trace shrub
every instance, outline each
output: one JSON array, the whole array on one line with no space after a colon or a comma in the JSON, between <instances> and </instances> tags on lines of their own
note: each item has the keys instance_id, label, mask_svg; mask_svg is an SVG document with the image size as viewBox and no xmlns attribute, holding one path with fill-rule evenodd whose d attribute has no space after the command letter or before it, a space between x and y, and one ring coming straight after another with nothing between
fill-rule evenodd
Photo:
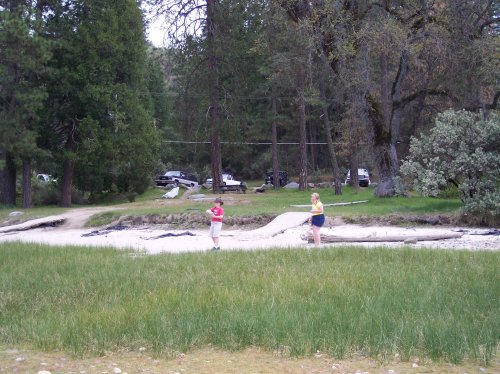
<instances>
[{"instance_id":1,"label":"shrub","mask_svg":"<svg viewBox=\"0 0 500 374\"><path fill-rule=\"evenodd\" d=\"M451 184L457 188L462 202L464 212L495 217L500 215L500 156L498 148L500 141L500 117L494 113L489 120L483 120L480 114L463 111L455 111L449 110L437 116L434 127L429 134L411 140L409 157L402 163L401 171L404 176L411 178L415 189L426 196L438 196L442 190Z\"/></svg>"},{"instance_id":2,"label":"shrub","mask_svg":"<svg viewBox=\"0 0 500 374\"><path fill-rule=\"evenodd\" d=\"M61 194L58 187L56 183L46 183L35 180L32 183L32 198L34 206L49 205L58 205L60 201Z\"/></svg>"}]
</instances>

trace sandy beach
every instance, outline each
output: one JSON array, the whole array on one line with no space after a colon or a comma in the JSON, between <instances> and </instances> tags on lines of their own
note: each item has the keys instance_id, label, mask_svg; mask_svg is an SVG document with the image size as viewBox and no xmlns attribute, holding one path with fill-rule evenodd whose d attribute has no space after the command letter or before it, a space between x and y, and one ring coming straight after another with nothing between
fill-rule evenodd
<instances>
[{"instance_id":1,"label":"sandy beach","mask_svg":"<svg viewBox=\"0 0 500 374\"><path fill-rule=\"evenodd\" d=\"M80 224L76 224L73 218L60 226L25 229L17 231L4 228L0 232L0 242L15 241L41 243L52 245L74 245L90 247L99 247L106 246L125 249L130 248L150 254L194 252L206 251L212 249L212 242L208 234L208 229L184 230L173 230L152 226L137 226L127 227L121 230L92 229L79 227L86 217L80 212L77 218ZM347 245L360 245L370 247L378 247L383 246L395 248L402 247L452 249L500 251L500 235L484 235L492 229L456 227L405 227L383 226L339 225L322 229L322 234L361 238L359 237L378 238L379 242L333 243L322 244L320 248L335 247ZM301 235L306 234L310 227L304 223L309 213L299 212L282 214L266 226L253 230L223 228L220 240L222 250L254 250L284 248L299 248L316 249L301 238ZM409 237L453 233L462 233L460 238L416 242L409 244L402 242L383 242L384 236L400 236Z\"/></svg>"}]
</instances>

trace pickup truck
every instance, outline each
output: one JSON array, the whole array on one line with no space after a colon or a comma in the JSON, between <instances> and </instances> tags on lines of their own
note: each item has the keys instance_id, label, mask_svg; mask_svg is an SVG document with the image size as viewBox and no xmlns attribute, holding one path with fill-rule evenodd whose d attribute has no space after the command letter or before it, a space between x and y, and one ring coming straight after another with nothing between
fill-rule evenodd
<instances>
[{"instance_id":1,"label":"pickup truck","mask_svg":"<svg viewBox=\"0 0 500 374\"><path fill-rule=\"evenodd\" d=\"M195 187L199 184L196 175L183 171L167 171L164 175L160 175L155 178L155 182L157 186L165 186L170 184L174 184L175 186L179 186L180 184L184 185L188 187Z\"/></svg>"},{"instance_id":2,"label":"pickup truck","mask_svg":"<svg viewBox=\"0 0 500 374\"><path fill-rule=\"evenodd\" d=\"M233 176L231 174L223 173L222 176L222 185L228 185L226 186L237 185L235 186L243 184L242 183L242 182L235 180ZM208 178L206 181L207 184L212 184L212 178Z\"/></svg>"},{"instance_id":3,"label":"pickup truck","mask_svg":"<svg viewBox=\"0 0 500 374\"><path fill-rule=\"evenodd\" d=\"M218 191L220 191L223 193L227 191L239 191L245 193L246 193L247 188L246 183L235 180L233 176L232 175L227 173L223 173L222 176L222 183L219 187ZM208 178L206 181L207 184L212 184L212 178Z\"/></svg>"}]
</instances>

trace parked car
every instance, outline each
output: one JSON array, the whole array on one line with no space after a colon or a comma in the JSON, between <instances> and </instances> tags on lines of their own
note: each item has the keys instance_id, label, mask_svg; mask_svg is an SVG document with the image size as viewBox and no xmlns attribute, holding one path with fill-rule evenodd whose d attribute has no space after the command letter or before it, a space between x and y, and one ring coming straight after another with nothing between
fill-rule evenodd
<instances>
[{"instance_id":1,"label":"parked car","mask_svg":"<svg viewBox=\"0 0 500 374\"><path fill-rule=\"evenodd\" d=\"M173 184L177 186L181 184L190 187L194 187L198 185L198 181L197 177L193 174L183 171L167 171L164 175L156 176L155 182L157 186L165 186L169 184Z\"/></svg>"},{"instance_id":2,"label":"parked car","mask_svg":"<svg viewBox=\"0 0 500 374\"><path fill-rule=\"evenodd\" d=\"M231 186L232 185L240 185L243 183L234 179L233 175L232 175L228 173L223 173L222 176L222 184L225 185ZM206 181L207 184L212 184L212 178L208 178Z\"/></svg>"},{"instance_id":3,"label":"parked car","mask_svg":"<svg viewBox=\"0 0 500 374\"><path fill-rule=\"evenodd\" d=\"M286 171L278 171L279 181L279 186L281 187L285 186L288 182L288 178L287 173ZM268 171L266 174L265 180L265 184L273 184L274 186L273 179L273 171Z\"/></svg>"},{"instance_id":4,"label":"parked car","mask_svg":"<svg viewBox=\"0 0 500 374\"><path fill-rule=\"evenodd\" d=\"M362 187L368 187L371 183L369 173L367 169L359 168L358 170L358 174L359 186ZM345 185L350 183L350 170L349 170L346 177L345 181Z\"/></svg>"},{"instance_id":5,"label":"parked car","mask_svg":"<svg viewBox=\"0 0 500 374\"><path fill-rule=\"evenodd\" d=\"M36 177L39 182L43 183L56 182L56 179L53 178L52 175L41 173L43 174L37 174L37 176Z\"/></svg>"}]
</instances>

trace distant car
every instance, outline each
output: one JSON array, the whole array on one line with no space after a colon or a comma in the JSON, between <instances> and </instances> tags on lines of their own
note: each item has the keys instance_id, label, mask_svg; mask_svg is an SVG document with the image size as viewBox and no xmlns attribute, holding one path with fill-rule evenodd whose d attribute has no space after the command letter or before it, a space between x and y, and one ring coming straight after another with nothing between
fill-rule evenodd
<instances>
[{"instance_id":1,"label":"distant car","mask_svg":"<svg viewBox=\"0 0 500 374\"><path fill-rule=\"evenodd\" d=\"M227 173L223 173L222 176L222 185L228 185L226 186L237 185L241 185L242 183L242 182L235 180L233 176L232 175ZM208 178L206 181L207 184L212 184L212 178Z\"/></svg>"},{"instance_id":2,"label":"distant car","mask_svg":"<svg viewBox=\"0 0 500 374\"><path fill-rule=\"evenodd\" d=\"M173 184L178 187L180 184L190 187L194 187L199 185L197 177L193 174L183 171L168 171L163 175L157 176L155 180L156 186L165 186L169 184Z\"/></svg>"},{"instance_id":3,"label":"distant car","mask_svg":"<svg viewBox=\"0 0 500 374\"><path fill-rule=\"evenodd\" d=\"M288 176L286 171L278 171L279 182L279 186L282 187L288 184ZM270 184L274 185L273 180L273 171L270 171L266 173L265 182L265 184Z\"/></svg>"},{"instance_id":4,"label":"distant car","mask_svg":"<svg viewBox=\"0 0 500 374\"><path fill-rule=\"evenodd\" d=\"M369 173L367 169L359 168L358 170L358 174L359 186L362 187L368 187L371 183ZM345 181L345 185L350 183L350 170L349 170L346 177Z\"/></svg>"},{"instance_id":5,"label":"distant car","mask_svg":"<svg viewBox=\"0 0 500 374\"><path fill-rule=\"evenodd\" d=\"M37 176L36 177L39 182L43 183L56 182L56 179L53 178L52 175L46 174L37 174Z\"/></svg>"}]
</instances>

